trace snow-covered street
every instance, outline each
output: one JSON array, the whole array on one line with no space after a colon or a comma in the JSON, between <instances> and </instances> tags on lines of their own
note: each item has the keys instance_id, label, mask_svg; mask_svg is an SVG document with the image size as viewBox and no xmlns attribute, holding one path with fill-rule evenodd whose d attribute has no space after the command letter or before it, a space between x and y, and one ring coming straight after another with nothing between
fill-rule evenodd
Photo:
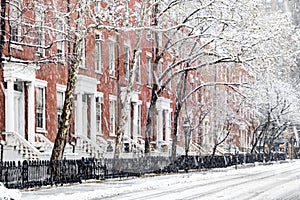
<instances>
[{"instance_id":1,"label":"snow-covered street","mask_svg":"<svg viewBox=\"0 0 300 200\"><path fill-rule=\"evenodd\" d=\"M244 167L237 170L233 167L224 169L216 169L204 172L181 174L166 175L132 179L126 180L108 180L101 183L87 183L83 184L31 191L22 191L22 200L53 200L61 199L65 200L88 199L94 200L101 199L108 199L112 200L119 199L125 200L152 199L229 199L282 199L300 199L300 160L294 160L285 163L252 167Z\"/></svg>"}]
</instances>

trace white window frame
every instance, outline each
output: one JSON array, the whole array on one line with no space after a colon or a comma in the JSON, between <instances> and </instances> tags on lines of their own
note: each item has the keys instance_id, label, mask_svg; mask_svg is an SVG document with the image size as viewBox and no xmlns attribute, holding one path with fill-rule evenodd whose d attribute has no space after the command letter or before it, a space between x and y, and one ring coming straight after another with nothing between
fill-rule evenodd
<instances>
[{"instance_id":1,"label":"white window frame","mask_svg":"<svg viewBox=\"0 0 300 200\"><path fill-rule=\"evenodd\" d=\"M141 20L141 14L142 16L141 9L141 3L140 2L136 2L135 0L135 6L136 20L137 24L139 24Z\"/></svg>"},{"instance_id":2,"label":"white window frame","mask_svg":"<svg viewBox=\"0 0 300 200\"><path fill-rule=\"evenodd\" d=\"M95 0L94 5L94 12L96 15L100 15L101 13L101 1L99 0Z\"/></svg>"},{"instance_id":3,"label":"white window frame","mask_svg":"<svg viewBox=\"0 0 300 200\"><path fill-rule=\"evenodd\" d=\"M96 126L95 128L97 135L103 135L102 128L102 110L103 104L102 106L103 102L103 93L96 93L95 98L95 107L96 111L95 112ZM99 120L98 118L99 116Z\"/></svg>"},{"instance_id":4,"label":"white window frame","mask_svg":"<svg viewBox=\"0 0 300 200\"><path fill-rule=\"evenodd\" d=\"M169 93L172 93L173 89L172 91L172 80L174 79L170 79L169 84L168 82L167 86ZM172 71L171 69L168 73L168 77L169 79L172 75ZM172 65L169 63L168 63L167 67L168 65L168 67Z\"/></svg>"},{"instance_id":5,"label":"white window frame","mask_svg":"<svg viewBox=\"0 0 300 200\"><path fill-rule=\"evenodd\" d=\"M94 49L95 59L95 72L98 73L102 73L102 49L103 35L99 33L96 33L95 36L95 45Z\"/></svg>"},{"instance_id":6,"label":"white window frame","mask_svg":"<svg viewBox=\"0 0 300 200\"><path fill-rule=\"evenodd\" d=\"M11 31L10 29L11 34L10 37L11 41L18 42L22 41L21 40L21 34L22 36L21 27L21 0L11 0L10 3L10 14L9 12L10 20L10 25Z\"/></svg>"},{"instance_id":7,"label":"white window frame","mask_svg":"<svg viewBox=\"0 0 300 200\"><path fill-rule=\"evenodd\" d=\"M163 70L163 61L159 61L158 66L158 73L161 74L162 74Z\"/></svg>"},{"instance_id":8,"label":"white window frame","mask_svg":"<svg viewBox=\"0 0 300 200\"><path fill-rule=\"evenodd\" d=\"M142 129L141 125L142 115L142 102L140 102L142 101L138 102L138 107L137 105L138 110L137 123L137 133L138 137L141 137L142 136L142 132L141 127Z\"/></svg>"},{"instance_id":9,"label":"white window frame","mask_svg":"<svg viewBox=\"0 0 300 200\"><path fill-rule=\"evenodd\" d=\"M36 93L38 88L41 89L42 89L42 106L43 104L42 111L42 125L40 128L36 122L36 130L38 132L46 132L46 92L47 82L42 80L36 80L35 83L36 89ZM36 116L36 120L37 122L37 109L38 111L37 104L37 92L35 97L36 101L36 110L35 108Z\"/></svg>"},{"instance_id":10,"label":"white window frame","mask_svg":"<svg viewBox=\"0 0 300 200\"><path fill-rule=\"evenodd\" d=\"M116 132L115 134L116 128L116 106L117 100L116 96L110 95L109 96L109 115L110 119L109 120L110 124L110 128L109 132L110 136L116 136Z\"/></svg>"},{"instance_id":11,"label":"white window frame","mask_svg":"<svg viewBox=\"0 0 300 200\"><path fill-rule=\"evenodd\" d=\"M128 79L129 77L129 73L131 72L129 72L130 52L130 47L128 43L126 44L124 44L124 75L125 79Z\"/></svg>"},{"instance_id":12,"label":"white window frame","mask_svg":"<svg viewBox=\"0 0 300 200\"><path fill-rule=\"evenodd\" d=\"M158 42L158 46L161 47L162 47L163 41L163 36L162 32L160 32L158 33L157 34L158 39L157 37Z\"/></svg>"},{"instance_id":13,"label":"white window frame","mask_svg":"<svg viewBox=\"0 0 300 200\"><path fill-rule=\"evenodd\" d=\"M44 49L45 43L45 32L44 28L45 24L45 11L42 5L37 3L36 4L35 16L36 30L37 35L36 40L36 46L37 44L36 53L39 55L43 57L45 56L45 47Z\"/></svg>"},{"instance_id":14,"label":"white window frame","mask_svg":"<svg viewBox=\"0 0 300 200\"><path fill-rule=\"evenodd\" d=\"M85 69L86 69L85 60L86 56L85 49L85 42L86 42L84 38L83 38L80 43L79 50L79 54L80 58L79 67Z\"/></svg>"},{"instance_id":15,"label":"white window frame","mask_svg":"<svg viewBox=\"0 0 300 200\"><path fill-rule=\"evenodd\" d=\"M152 57L151 53L147 53L146 56L146 65L147 77L146 81L147 79L147 86L151 86L152 84L152 66L151 61Z\"/></svg>"},{"instance_id":16,"label":"white window frame","mask_svg":"<svg viewBox=\"0 0 300 200\"><path fill-rule=\"evenodd\" d=\"M109 41L109 74L111 77L115 77L115 41L111 39Z\"/></svg>"},{"instance_id":17,"label":"white window frame","mask_svg":"<svg viewBox=\"0 0 300 200\"><path fill-rule=\"evenodd\" d=\"M137 56L136 65L136 79L137 83L141 83L141 55L140 52Z\"/></svg>"},{"instance_id":18,"label":"white window frame","mask_svg":"<svg viewBox=\"0 0 300 200\"><path fill-rule=\"evenodd\" d=\"M57 42L56 44L57 48L57 54L60 61L64 61L65 46L64 37L63 32L64 34L65 29L64 24L64 20L60 18L58 18L57 21L57 29L58 31L56 36Z\"/></svg>"},{"instance_id":19,"label":"white window frame","mask_svg":"<svg viewBox=\"0 0 300 200\"><path fill-rule=\"evenodd\" d=\"M158 80L160 76L163 72L163 62L161 59L158 63L157 70L158 71L157 74L157 80Z\"/></svg>"},{"instance_id":20,"label":"white window frame","mask_svg":"<svg viewBox=\"0 0 300 200\"><path fill-rule=\"evenodd\" d=\"M62 107L63 105L64 106L65 95L66 87L65 85L57 84L56 83L56 87L57 101L57 119L58 125L57 123L58 127L56 128L59 128L59 121L58 117L61 116L62 116L63 108L63 107L62 108L61 112L59 109L58 100L58 93L62 93Z\"/></svg>"}]
</instances>

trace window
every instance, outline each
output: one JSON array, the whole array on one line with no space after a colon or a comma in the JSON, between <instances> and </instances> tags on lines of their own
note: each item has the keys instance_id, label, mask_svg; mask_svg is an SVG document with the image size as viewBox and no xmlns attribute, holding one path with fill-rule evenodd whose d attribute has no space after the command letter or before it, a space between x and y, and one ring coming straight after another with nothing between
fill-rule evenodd
<instances>
[{"instance_id":1,"label":"window","mask_svg":"<svg viewBox=\"0 0 300 200\"><path fill-rule=\"evenodd\" d=\"M110 40L109 43L109 75L114 77L115 75L115 48L114 41Z\"/></svg>"},{"instance_id":2,"label":"window","mask_svg":"<svg viewBox=\"0 0 300 200\"><path fill-rule=\"evenodd\" d=\"M101 96L97 97L96 96L95 102L96 100L96 130L97 134L102 134L102 117L101 112L102 114L102 109L103 97Z\"/></svg>"},{"instance_id":3,"label":"window","mask_svg":"<svg viewBox=\"0 0 300 200\"><path fill-rule=\"evenodd\" d=\"M265 5L267 13L268 12L270 12L271 8L271 0L266 0Z\"/></svg>"},{"instance_id":4,"label":"window","mask_svg":"<svg viewBox=\"0 0 300 200\"><path fill-rule=\"evenodd\" d=\"M79 67L82 68L86 68L85 63L85 39L83 39L80 43L79 53L80 59Z\"/></svg>"},{"instance_id":5,"label":"window","mask_svg":"<svg viewBox=\"0 0 300 200\"><path fill-rule=\"evenodd\" d=\"M169 127L166 127L167 123L166 119L167 120L166 114L167 116L168 112L167 110L163 110L162 113L162 124L163 128L162 126L163 132L162 133L163 137L163 141L166 141L167 135L166 136L167 132L167 128Z\"/></svg>"},{"instance_id":6,"label":"window","mask_svg":"<svg viewBox=\"0 0 300 200\"><path fill-rule=\"evenodd\" d=\"M128 18L129 14L129 0L125 0L124 3L124 10L125 18L124 22L126 27L128 27L130 25L129 22L129 16Z\"/></svg>"},{"instance_id":7,"label":"window","mask_svg":"<svg viewBox=\"0 0 300 200\"><path fill-rule=\"evenodd\" d=\"M46 92L47 82L42 80L36 80L35 97L36 107L35 105L36 117L36 127L37 131L44 132L46 131Z\"/></svg>"},{"instance_id":8,"label":"window","mask_svg":"<svg viewBox=\"0 0 300 200\"><path fill-rule=\"evenodd\" d=\"M168 91L171 92L172 92L172 80L171 78L167 85ZM172 73L171 69L168 73L168 77L169 79L172 75ZM168 66L170 66L169 64Z\"/></svg>"},{"instance_id":9,"label":"window","mask_svg":"<svg viewBox=\"0 0 300 200\"><path fill-rule=\"evenodd\" d=\"M152 81L152 74L151 61L151 57L147 55L146 61L147 75L147 84L148 86L151 85Z\"/></svg>"},{"instance_id":10,"label":"window","mask_svg":"<svg viewBox=\"0 0 300 200\"><path fill-rule=\"evenodd\" d=\"M58 130L61 127L62 123L62 115L64 103L64 92L58 91L57 92L57 118Z\"/></svg>"},{"instance_id":11,"label":"window","mask_svg":"<svg viewBox=\"0 0 300 200\"><path fill-rule=\"evenodd\" d=\"M101 1L97 0L96 0L94 4L94 11L96 15L99 15L101 12Z\"/></svg>"},{"instance_id":12,"label":"window","mask_svg":"<svg viewBox=\"0 0 300 200\"><path fill-rule=\"evenodd\" d=\"M161 61L159 61L157 65L157 68L155 74L155 79L158 80L159 80L160 77L163 71L163 62ZM161 85L161 82L160 83Z\"/></svg>"},{"instance_id":13,"label":"window","mask_svg":"<svg viewBox=\"0 0 300 200\"><path fill-rule=\"evenodd\" d=\"M209 143L209 137L208 130L209 132L208 122L204 122L204 134L205 142L208 143Z\"/></svg>"},{"instance_id":14,"label":"window","mask_svg":"<svg viewBox=\"0 0 300 200\"><path fill-rule=\"evenodd\" d=\"M44 127L44 113L45 107L44 92L44 88L38 87L36 89L36 124L37 128L39 128L43 129Z\"/></svg>"},{"instance_id":15,"label":"window","mask_svg":"<svg viewBox=\"0 0 300 200\"><path fill-rule=\"evenodd\" d=\"M163 36L162 38L162 32L160 32L158 33L157 34L158 39L157 37L158 44L158 47L162 47L162 40Z\"/></svg>"},{"instance_id":16,"label":"window","mask_svg":"<svg viewBox=\"0 0 300 200\"><path fill-rule=\"evenodd\" d=\"M64 59L64 34L63 36L64 28L64 21L62 19L58 19L57 26L57 31L58 29L57 36L57 50L58 58L60 59Z\"/></svg>"},{"instance_id":17,"label":"window","mask_svg":"<svg viewBox=\"0 0 300 200\"><path fill-rule=\"evenodd\" d=\"M284 4L283 0L278 0L278 7L279 11L284 11Z\"/></svg>"},{"instance_id":18,"label":"window","mask_svg":"<svg viewBox=\"0 0 300 200\"><path fill-rule=\"evenodd\" d=\"M110 21L113 21L111 22L115 21L115 17L114 19L115 13L115 9L116 9L114 0L113 0L109 2L108 6L108 10L109 12L108 13Z\"/></svg>"},{"instance_id":19,"label":"window","mask_svg":"<svg viewBox=\"0 0 300 200\"><path fill-rule=\"evenodd\" d=\"M58 124L57 129L59 129L62 124L62 121L61 121L63 109L65 96L66 87L65 85L57 84L56 83L57 99L57 126Z\"/></svg>"},{"instance_id":20,"label":"window","mask_svg":"<svg viewBox=\"0 0 300 200\"><path fill-rule=\"evenodd\" d=\"M141 20L141 14L142 16L141 7L141 3L135 1L135 6L136 20L137 24L139 24Z\"/></svg>"},{"instance_id":21,"label":"window","mask_svg":"<svg viewBox=\"0 0 300 200\"><path fill-rule=\"evenodd\" d=\"M138 105L138 109L137 124L137 132L138 136L141 136L142 133L141 128L141 116L142 118L141 113L141 105L142 104Z\"/></svg>"},{"instance_id":22,"label":"window","mask_svg":"<svg viewBox=\"0 0 300 200\"><path fill-rule=\"evenodd\" d=\"M136 80L139 84L141 81L141 62L140 55L141 54L137 55L136 66Z\"/></svg>"},{"instance_id":23,"label":"window","mask_svg":"<svg viewBox=\"0 0 300 200\"><path fill-rule=\"evenodd\" d=\"M45 14L43 9L42 6L38 5L37 4L36 13L35 11L36 29L37 36L36 39L36 43L37 47L36 51L38 55L43 56L45 55L45 48L44 50L45 42L45 35L44 30Z\"/></svg>"},{"instance_id":24,"label":"window","mask_svg":"<svg viewBox=\"0 0 300 200\"><path fill-rule=\"evenodd\" d=\"M162 73L162 66L163 66L162 62L159 62L158 65L158 75L161 75Z\"/></svg>"},{"instance_id":25,"label":"window","mask_svg":"<svg viewBox=\"0 0 300 200\"><path fill-rule=\"evenodd\" d=\"M21 38L21 25L20 27L21 21L21 1L19 0L11 0L10 3L10 27L11 41L16 42L20 42Z\"/></svg>"},{"instance_id":26,"label":"window","mask_svg":"<svg viewBox=\"0 0 300 200\"><path fill-rule=\"evenodd\" d=\"M110 136L115 136L115 129L116 115L115 117L116 113L116 97L112 96L110 96L109 100L109 104L110 120Z\"/></svg>"},{"instance_id":27,"label":"window","mask_svg":"<svg viewBox=\"0 0 300 200\"><path fill-rule=\"evenodd\" d=\"M127 78L128 80L129 76L129 47L125 45L124 48L124 74L125 78Z\"/></svg>"},{"instance_id":28,"label":"window","mask_svg":"<svg viewBox=\"0 0 300 200\"><path fill-rule=\"evenodd\" d=\"M37 86L36 89L36 127L38 131L44 131L46 129L45 110L45 87L41 86Z\"/></svg>"},{"instance_id":29,"label":"window","mask_svg":"<svg viewBox=\"0 0 300 200\"><path fill-rule=\"evenodd\" d=\"M99 34L95 34L95 71L99 73L102 73L102 47L103 35Z\"/></svg>"}]
</instances>

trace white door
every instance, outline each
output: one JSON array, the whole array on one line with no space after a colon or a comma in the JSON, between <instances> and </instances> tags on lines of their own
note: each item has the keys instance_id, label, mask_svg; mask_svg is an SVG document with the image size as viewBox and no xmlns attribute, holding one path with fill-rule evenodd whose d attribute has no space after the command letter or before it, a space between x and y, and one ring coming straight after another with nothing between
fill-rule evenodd
<instances>
[{"instance_id":1,"label":"white door","mask_svg":"<svg viewBox=\"0 0 300 200\"><path fill-rule=\"evenodd\" d=\"M23 92L18 91L14 91L14 131L18 133L22 136L25 137L24 126L25 126L24 121L25 116L24 115L24 99Z\"/></svg>"}]
</instances>

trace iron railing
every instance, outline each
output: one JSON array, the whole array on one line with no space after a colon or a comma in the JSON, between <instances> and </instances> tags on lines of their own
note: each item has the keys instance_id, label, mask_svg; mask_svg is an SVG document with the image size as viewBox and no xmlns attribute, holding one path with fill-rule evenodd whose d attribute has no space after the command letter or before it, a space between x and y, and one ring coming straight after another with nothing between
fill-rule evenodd
<instances>
[{"instance_id":1,"label":"iron railing","mask_svg":"<svg viewBox=\"0 0 300 200\"><path fill-rule=\"evenodd\" d=\"M48 161L38 161L8 162L0 162L0 182L3 182L6 187L18 189L31 188L46 186L59 185L70 183L80 183L84 180L94 179L99 180L114 178L133 176L138 176L149 173L173 173L182 170L188 171L194 169L194 170L205 169L220 167L225 167L247 163L275 161L286 159L285 154L270 154L266 155L262 154L235 154L237 155L215 156L187 156L189 157L182 156L177 158L173 163L169 157L145 157L121 159L103 159L83 158L79 160L64 160L52 162Z\"/></svg>"}]
</instances>

